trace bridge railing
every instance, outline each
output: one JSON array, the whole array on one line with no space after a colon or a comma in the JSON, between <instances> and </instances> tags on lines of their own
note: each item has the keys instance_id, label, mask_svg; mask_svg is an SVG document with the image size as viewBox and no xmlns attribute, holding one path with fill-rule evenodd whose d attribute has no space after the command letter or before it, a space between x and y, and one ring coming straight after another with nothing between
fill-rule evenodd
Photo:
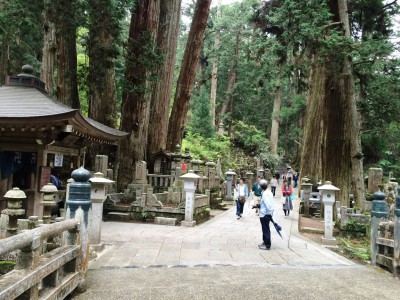
<instances>
[{"instance_id":1,"label":"bridge railing","mask_svg":"<svg viewBox=\"0 0 400 300\"><path fill-rule=\"evenodd\" d=\"M75 289L84 283L85 273L86 269L82 264L85 260L81 255L87 251L84 234L80 234L86 231L81 229L82 222L77 218L50 224L43 225L37 228L25 231L19 234L0 240L0 255L6 255L11 252L18 251L16 264L14 270L2 276L0 280L0 300L7 299L63 299ZM47 252L47 241L53 243L57 240L58 247L51 247L53 250Z\"/></svg>"}]
</instances>

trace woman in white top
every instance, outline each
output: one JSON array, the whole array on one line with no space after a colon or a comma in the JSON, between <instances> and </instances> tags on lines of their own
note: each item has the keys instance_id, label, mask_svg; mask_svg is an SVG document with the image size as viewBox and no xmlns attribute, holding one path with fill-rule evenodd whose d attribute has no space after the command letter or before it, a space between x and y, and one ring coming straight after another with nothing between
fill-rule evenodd
<instances>
[{"instance_id":1,"label":"woman in white top","mask_svg":"<svg viewBox=\"0 0 400 300\"><path fill-rule=\"evenodd\" d=\"M272 179L270 180L271 190L272 193L274 197L275 195L276 189L278 185L278 182L275 175L274 175Z\"/></svg>"},{"instance_id":2,"label":"woman in white top","mask_svg":"<svg viewBox=\"0 0 400 300\"><path fill-rule=\"evenodd\" d=\"M239 182L240 183L235 186L234 194L234 198L236 202L237 209L236 214L238 220L242 217L243 213L244 206L247 196L248 198L249 191L248 193L248 188L246 184L244 184L244 179L242 178L240 178Z\"/></svg>"}]
</instances>

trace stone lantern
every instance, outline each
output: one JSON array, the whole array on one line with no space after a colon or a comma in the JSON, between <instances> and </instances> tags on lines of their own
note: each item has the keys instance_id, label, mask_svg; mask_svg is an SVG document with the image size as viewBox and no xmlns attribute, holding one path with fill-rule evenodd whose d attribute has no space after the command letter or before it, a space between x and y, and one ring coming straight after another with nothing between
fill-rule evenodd
<instances>
[{"instance_id":1,"label":"stone lantern","mask_svg":"<svg viewBox=\"0 0 400 300\"><path fill-rule=\"evenodd\" d=\"M89 228L89 238L90 244L99 244L101 240L101 227L103 211L103 204L107 197L107 189L108 185L114 183L114 181L105 178L103 173L97 172L93 177L88 180L91 182L91 194L90 198L92 202L91 216L91 220Z\"/></svg>"},{"instance_id":2,"label":"stone lantern","mask_svg":"<svg viewBox=\"0 0 400 300\"><path fill-rule=\"evenodd\" d=\"M194 204L195 199L196 181L201 178L201 177L194 173L193 170L189 170L185 175L180 176L184 183L184 190L186 195L185 210L185 220L181 222L182 227L183 226L192 227L196 225L196 221L193 220Z\"/></svg>"},{"instance_id":3,"label":"stone lantern","mask_svg":"<svg viewBox=\"0 0 400 300\"><path fill-rule=\"evenodd\" d=\"M376 258L379 251L379 246L376 241L379 236L379 226L382 221L387 218L388 214L388 206L386 200L386 194L380 191L373 193L373 199L371 213L371 234L370 238L371 242L371 263L374 267L377 262ZM396 222L397 224L397 219Z\"/></svg>"},{"instance_id":4,"label":"stone lantern","mask_svg":"<svg viewBox=\"0 0 400 300\"><path fill-rule=\"evenodd\" d=\"M261 168L257 171L257 176L262 178L263 180L264 176L264 170L265 169Z\"/></svg>"},{"instance_id":5,"label":"stone lantern","mask_svg":"<svg viewBox=\"0 0 400 300\"><path fill-rule=\"evenodd\" d=\"M312 191L312 186L314 186L310 183L310 179L306 177L305 176L302 180L301 186L302 192L302 198L304 205L304 217L310 217L309 208L309 203L310 195Z\"/></svg>"},{"instance_id":6,"label":"stone lantern","mask_svg":"<svg viewBox=\"0 0 400 300\"><path fill-rule=\"evenodd\" d=\"M175 147L175 151L171 156L172 159L171 168L172 175L175 175L176 169L176 168L181 166L179 166L179 162L180 162L182 157L181 152L181 145L179 144L178 143Z\"/></svg>"},{"instance_id":7,"label":"stone lantern","mask_svg":"<svg viewBox=\"0 0 400 300\"><path fill-rule=\"evenodd\" d=\"M204 162L198 159L194 159L190 161L191 165L191 166L193 169L194 173L198 174L200 171L200 165Z\"/></svg>"},{"instance_id":8,"label":"stone lantern","mask_svg":"<svg viewBox=\"0 0 400 300\"><path fill-rule=\"evenodd\" d=\"M56 205L56 203L55 199L58 192L56 186L51 183L47 183L49 184L44 185L40 191L43 195L43 199L44 200L39 203L43 206L43 224L50 224L52 207Z\"/></svg>"},{"instance_id":9,"label":"stone lantern","mask_svg":"<svg viewBox=\"0 0 400 300\"><path fill-rule=\"evenodd\" d=\"M18 188L19 187L15 187L5 193L4 197L7 201L7 208L2 211L2 214L8 216L7 237L14 235L17 233L18 226L17 222L18 218L19 218L25 214L25 210L22 207L23 201L27 198L25 193Z\"/></svg>"},{"instance_id":10,"label":"stone lantern","mask_svg":"<svg viewBox=\"0 0 400 300\"><path fill-rule=\"evenodd\" d=\"M324 204L324 224L325 228L324 237L322 237L322 244L326 246L333 246L333 247L337 246L337 242L333 235L333 205L335 202L335 192L341 190L333 185L330 181L326 181L324 185L317 188L322 192L322 200Z\"/></svg>"},{"instance_id":11,"label":"stone lantern","mask_svg":"<svg viewBox=\"0 0 400 300\"><path fill-rule=\"evenodd\" d=\"M232 185L234 178L237 174L231 169L230 169L225 173L227 180L227 189L226 200L232 200Z\"/></svg>"}]
</instances>

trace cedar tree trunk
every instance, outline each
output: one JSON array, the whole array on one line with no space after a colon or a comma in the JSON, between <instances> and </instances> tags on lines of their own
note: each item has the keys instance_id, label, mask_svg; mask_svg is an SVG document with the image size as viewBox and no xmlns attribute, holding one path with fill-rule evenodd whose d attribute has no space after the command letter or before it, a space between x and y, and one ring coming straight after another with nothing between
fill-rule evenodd
<instances>
[{"instance_id":1,"label":"cedar tree trunk","mask_svg":"<svg viewBox=\"0 0 400 300\"><path fill-rule=\"evenodd\" d=\"M126 82L126 86L123 93L121 117L121 130L129 132L129 136L121 141L118 158L118 188L121 190L134 180L135 168L135 162L145 160L145 156L147 144L150 107L151 103L150 78L154 73L154 51L158 26L159 10L159 1L155 0L140 0L136 2L134 11L132 14L129 33L128 52L126 62L126 71L125 76Z\"/></svg>"},{"instance_id":2,"label":"cedar tree trunk","mask_svg":"<svg viewBox=\"0 0 400 300\"><path fill-rule=\"evenodd\" d=\"M202 48L204 35L209 14L210 8L211 0L197 0L197 2L185 50L180 73L178 78L175 96L169 123L167 145L167 149L173 151L176 145L181 143L188 110L188 106L192 91L192 87L195 80L196 71L200 54Z\"/></svg>"},{"instance_id":3,"label":"cedar tree trunk","mask_svg":"<svg viewBox=\"0 0 400 300\"><path fill-rule=\"evenodd\" d=\"M154 84L151 106L148 137L148 147L147 145L148 159L154 153L166 148L168 129L169 112L172 94L172 81L173 81L176 56L177 44L179 33L181 0L171 0L169 1L161 1L160 6L160 14L158 31L157 36L157 47L163 56L164 62L159 67L157 71L157 80Z\"/></svg>"}]
</instances>

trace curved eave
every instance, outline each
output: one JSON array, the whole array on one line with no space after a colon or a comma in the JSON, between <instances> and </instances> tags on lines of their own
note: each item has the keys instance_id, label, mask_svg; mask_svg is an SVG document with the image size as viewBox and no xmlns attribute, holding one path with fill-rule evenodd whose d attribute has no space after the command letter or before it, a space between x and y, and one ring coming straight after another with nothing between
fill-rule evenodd
<instances>
[{"instance_id":1,"label":"curved eave","mask_svg":"<svg viewBox=\"0 0 400 300\"><path fill-rule=\"evenodd\" d=\"M100 143L113 144L113 145L117 144L120 139L128 135L128 133L120 131L116 129L108 127L91 119L85 117L77 110L71 110L71 111L59 114L38 116L16 117L0 117L0 126L6 126L11 127L11 125L18 127L25 126L23 127L35 126L40 127L44 124L49 125L53 123L58 125L63 124L68 125L72 125L71 132L78 136L91 141Z\"/></svg>"}]
</instances>

